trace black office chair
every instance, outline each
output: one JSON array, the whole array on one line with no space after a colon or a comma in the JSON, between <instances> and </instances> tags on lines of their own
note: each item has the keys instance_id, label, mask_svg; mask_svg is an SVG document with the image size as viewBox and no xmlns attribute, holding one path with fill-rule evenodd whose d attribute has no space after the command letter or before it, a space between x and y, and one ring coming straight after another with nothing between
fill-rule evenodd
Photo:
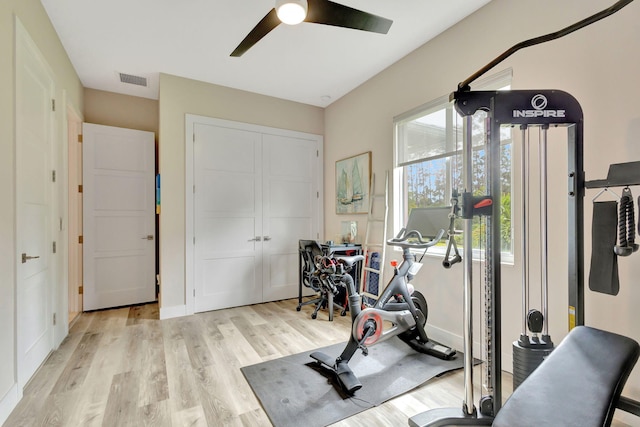
<instances>
[{"instance_id":1,"label":"black office chair","mask_svg":"<svg viewBox=\"0 0 640 427\"><path fill-rule=\"evenodd\" d=\"M329 306L329 320L332 320L333 308L332 306L333 294L321 281L317 273L316 257L321 257L325 254L319 242L312 240L299 240L299 250L302 261L301 266L301 273L300 277L302 285L306 286L316 292L317 296L304 302L302 300L302 293L300 289L299 303L297 307L297 311L301 310L302 306L309 305L316 305L311 317L316 320L318 311L322 308Z\"/></svg>"}]
</instances>

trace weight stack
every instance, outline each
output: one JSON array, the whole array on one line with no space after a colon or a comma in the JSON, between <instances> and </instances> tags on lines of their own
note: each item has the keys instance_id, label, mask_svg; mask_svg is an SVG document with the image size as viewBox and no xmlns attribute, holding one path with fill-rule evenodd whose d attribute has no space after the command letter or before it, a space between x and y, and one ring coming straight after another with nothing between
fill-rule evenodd
<instances>
[{"instance_id":1,"label":"weight stack","mask_svg":"<svg viewBox=\"0 0 640 427\"><path fill-rule=\"evenodd\" d=\"M531 338L527 336L522 336L519 340L513 342L513 391L542 363L542 361L554 350L553 342L545 336L542 340L535 338Z\"/></svg>"}]
</instances>

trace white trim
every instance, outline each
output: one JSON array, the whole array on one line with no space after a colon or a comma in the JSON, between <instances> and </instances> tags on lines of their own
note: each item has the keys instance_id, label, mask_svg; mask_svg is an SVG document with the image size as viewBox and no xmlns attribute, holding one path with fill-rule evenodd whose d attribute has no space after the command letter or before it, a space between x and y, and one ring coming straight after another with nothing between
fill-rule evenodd
<instances>
[{"instance_id":1,"label":"white trim","mask_svg":"<svg viewBox=\"0 0 640 427\"><path fill-rule=\"evenodd\" d=\"M0 426L6 421L21 399L22 397L17 385L17 383L14 383L7 393L0 400Z\"/></svg>"},{"instance_id":2,"label":"white trim","mask_svg":"<svg viewBox=\"0 0 640 427\"><path fill-rule=\"evenodd\" d=\"M492 90L486 88L502 87L507 85L511 85L513 78L513 68L508 68L477 80L471 84L472 90Z\"/></svg>"},{"instance_id":3,"label":"white trim","mask_svg":"<svg viewBox=\"0 0 640 427\"><path fill-rule=\"evenodd\" d=\"M408 111L393 117L393 121L394 125L403 122L411 121L428 114L440 108L450 101L450 95L444 95L440 97L413 108ZM472 84L473 90L482 90L489 87L504 86L511 84L513 77L513 68L508 68L499 72L478 80Z\"/></svg>"},{"instance_id":4,"label":"white trim","mask_svg":"<svg viewBox=\"0 0 640 427\"><path fill-rule=\"evenodd\" d=\"M62 297L58 325L60 325L56 330L58 334L54 331L54 348L58 348L69 332L69 243L69 199L70 195L69 190L69 172L70 168L69 161L69 122L70 116L74 116L81 124L83 121L83 116L69 100L67 94L67 90L63 89L62 95L63 99L62 120L63 132L62 141L63 145L62 154L62 158L64 175L63 188L64 193L63 208L63 230L61 230L62 239L58 248L58 253L62 253L63 262L62 267L64 270ZM63 322L62 326L59 322Z\"/></svg>"},{"instance_id":5,"label":"white trim","mask_svg":"<svg viewBox=\"0 0 640 427\"><path fill-rule=\"evenodd\" d=\"M196 122L209 125L272 135L304 139L311 139L318 142L318 189L320 196L318 200L317 220L319 239L324 238L323 169L323 136L315 134L251 124L191 114L185 114L185 306L187 315L195 313L194 276L195 259L194 254L194 240L195 236L194 223L194 198L193 187L195 183L193 171L194 167L193 138Z\"/></svg>"},{"instance_id":6,"label":"white trim","mask_svg":"<svg viewBox=\"0 0 640 427\"><path fill-rule=\"evenodd\" d=\"M436 327L427 323L426 328L427 333L430 339L448 346L461 352L462 352L464 347L463 342L463 337L447 330ZM503 349L501 356L502 358L502 371L512 373L513 357L510 347ZM473 341L473 351L474 357L485 361L484 344L482 341Z\"/></svg>"},{"instance_id":7,"label":"white trim","mask_svg":"<svg viewBox=\"0 0 640 427\"><path fill-rule=\"evenodd\" d=\"M194 199L194 195L193 188L195 181L193 172L194 166L193 140L195 132L195 125L201 116L186 114L185 117L185 304L185 314L192 314L195 312L194 283L194 242L195 234L193 213Z\"/></svg>"},{"instance_id":8,"label":"white trim","mask_svg":"<svg viewBox=\"0 0 640 427\"><path fill-rule=\"evenodd\" d=\"M58 191L57 198L62 204L57 211L60 215L61 227L57 230L58 236L56 249L59 268L62 270L60 276L63 282L58 284L57 294L60 298L52 311L57 314L57 323L54 327L54 340L53 345L56 350L68 334L69 300L69 288L68 228L69 212L68 208L69 204L69 176L68 109L73 107L68 104L67 93L66 89L62 89L62 101L60 106L61 124L61 147L59 159L61 163L57 169L59 170Z\"/></svg>"},{"instance_id":9,"label":"white trim","mask_svg":"<svg viewBox=\"0 0 640 427\"><path fill-rule=\"evenodd\" d=\"M187 305L178 305L180 306L162 307L160 309L160 320L172 318L185 316L189 314L194 314L187 312Z\"/></svg>"},{"instance_id":10,"label":"white trim","mask_svg":"<svg viewBox=\"0 0 640 427\"><path fill-rule=\"evenodd\" d=\"M449 95L443 95L443 96L427 102L397 116L393 117L394 126L397 130L397 125L407 122L409 122L438 110L442 109L442 107L448 105L450 101Z\"/></svg>"},{"instance_id":11,"label":"white trim","mask_svg":"<svg viewBox=\"0 0 640 427\"><path fill-rule=\"evenodd\" d=\"M457 350L462 351L463 347L463 337L452 332L432 325L428 323L425 326L426 331L429 338L439 343L441 343L450 347Z\"/></svg>"},{"instance_id":12,"label":"white trim","mask_svg":"<svg viewBox=\"0 0 640 427\"><path fill-rule=\"evenodd\" d=\"M323 139L321 135L318 144L318 153L317 162L318 172L319 178L317 183L319 195L317 202L318 204L318 219L317 217L318 225L318 240L322 240L325 238L324 229L324 162Z\"/></svg>"}]
</instances>

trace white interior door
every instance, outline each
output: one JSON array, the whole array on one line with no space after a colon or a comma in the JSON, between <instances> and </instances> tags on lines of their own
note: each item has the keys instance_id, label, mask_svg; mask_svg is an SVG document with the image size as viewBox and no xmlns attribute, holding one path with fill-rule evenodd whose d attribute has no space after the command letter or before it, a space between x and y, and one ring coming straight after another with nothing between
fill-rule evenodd
<instances>
[{"instance_id":1,"label":"white interior door","mask_svg":"<svg viewBox=\"0 0 640 427\"><path fill-rule=\"evenodd\" d=\"M194 273L195 307L196 312L257 303L262 301L261 253L262 249L261 150L260 133L220 127L197 123L194 127L194 171L195 177L194 200L194 216L195 240L194 245L195 269Z\"/></svg>"},{"instance_id":2,"label":"white interior door","mask_svg":"<svg viewBox=\"0 0 640 427\"><path fill-rule=\"evenodd\" d=\"M147 302L156 300L155 285L155 150L154 133L84 123L83 128L83 265L84 311Z\"/></svg>"},{"instance_id":3,"label":"white interior door","mask_svg":"<svg viewBox=\"0 0 640 427\"><path fill-rule=\"evenodd\" d=\"M16 53L16 200L17 284L16 288L17 308L17 359L19 387L23 387L53 348L52 298L54 286L52 243L53 211L53 193L54 189L52 163L55 133L55 115L52 106L55 90L51 72L25 30L17 22Z\"/></svg>"},{"instance_id":4,"label":"white interior door","mask_svg":"<svg viewBox=\"0 0 640 427\"><path fill-rule=\"evenodd\" d=\"M263 134L263 233L264 237L263 250L263 301L272 301L298 296L298 243L299 239L317 235L317 223L319 204L319 193L317 189L318 163L318 144L316 140L268 134Z\"/></svg>"}]
</instances>

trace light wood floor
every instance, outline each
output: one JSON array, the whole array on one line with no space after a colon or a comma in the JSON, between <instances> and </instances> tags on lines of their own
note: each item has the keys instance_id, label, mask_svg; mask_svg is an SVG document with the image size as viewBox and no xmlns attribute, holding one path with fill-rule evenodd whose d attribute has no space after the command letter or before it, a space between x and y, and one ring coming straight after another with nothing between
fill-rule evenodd
<instances>
[{"instance_id":1,"label":"light wood floor","mask_svg":"<svg viewBox=\"0 0 640 427\"><path fill-rule=\"evenodd\" d=\"M310 319L311 307L307 306L300 312L295 311L296 299L204 313L191 316L159 321L157 304L85 313L78 318L60 348L52 353L25 389L24 397L3 426L112 426L271 426L270 422L240 371L240 367L345 341L349 333L349 318L336 315L333 322L328 322L326 312L321 312L316 320ZM443 407L461 407L462 393L462 375L460 371L434 379L412 392L335 424L340 427L407 426L407 418L430 408ZM503 394L510 394L511 377L506 374ZM621 427L628 425L614 420L614 426ZM475 374L476 382L481 378L479 369Z\"/></svg>"}]
</instances>

